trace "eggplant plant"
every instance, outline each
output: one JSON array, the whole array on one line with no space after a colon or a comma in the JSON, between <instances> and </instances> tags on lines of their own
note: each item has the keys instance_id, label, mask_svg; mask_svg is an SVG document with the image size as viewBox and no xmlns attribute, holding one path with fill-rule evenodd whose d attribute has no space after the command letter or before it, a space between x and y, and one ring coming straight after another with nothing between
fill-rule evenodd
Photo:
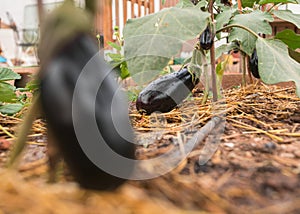
<instances>
[{"instance_id":1,"label":"eggplant plant","mask_svg":"<svg viewBox=\"0 0 300 214\"><path fill-rule=\"evenodd\" d=\"M24 104L24 102L22 102L22 96L17 96L16 91L16 87L8 83L7 81L13 81L19 79L21 79L21 76L13 71L11 69L2 67L0 70L0 113L10 115L16 114L18 112L23 108Z\"/></svg>"},{"instance_id":2,"label":"eggplant plant","mask_svg":"<svg viewBox=\"0 0 300 214\"><path fill-rule=\"evenodd\" d=\"M130 75L127 64L126 60L125 60L123 52L124 52L123 47L123 43L124 43L123 39L119 33L119 28L120 27L116 26L114 28L114 35L116 38L116 42L112 42L108 41L108 45L115 50L115 53L107 53L106 55L109 59L108 61L109 63L114 69L118 74L122 80L128 78Z\"/></svg>"},{"instance_id":3,"label":"eggplant plant","mask_svg":"<svg viewBox=\"0 0 300 214\"><path fill-rule=\"evenodd\" d=\"M203 68L191 72L199 73L196 76L200 75L206 63L202 60L207 60L211 62L211 71L213 94L213 100L217 101L217 81L215 60L223 53L227 53L232 50L238 50L246 57L251 57L252 53L256 50L257 68L257 76L259 75L262 81L267 84L272 84L289 81L294 81L296 85L296 93L300 97L300 54L296 50L300 45L300 35L290 30L285 30L272 37L272 29L271 25L275 17L293 24L299 28L300 24L300 14L295 14L288 10L277 10L277 6L289 3L299 3L299 0L258 0L238 1L238 4L233 5L225 3L219 0L206 0L196 1L184 0L180 0L176 6L164 9L156 13L139 18L129 20L124 28L125 56L130 74L137 84L142 85L157 78L160 70L167 65L169 60L179 52L184 42L196 38L203 38L209 27L212 30L209 36L213 38L214 42L209 49L204 46L200 47L201 52L207 57L200 57L192 63L194 68L198 67ZM222 32L227 33L228 43L215 49L215 42L220 39ZM265 4L273 4L273 7L265 11L263 8ZM243 64L243 69L246 69L246 60Z\"/></svg>"}]
</instances>

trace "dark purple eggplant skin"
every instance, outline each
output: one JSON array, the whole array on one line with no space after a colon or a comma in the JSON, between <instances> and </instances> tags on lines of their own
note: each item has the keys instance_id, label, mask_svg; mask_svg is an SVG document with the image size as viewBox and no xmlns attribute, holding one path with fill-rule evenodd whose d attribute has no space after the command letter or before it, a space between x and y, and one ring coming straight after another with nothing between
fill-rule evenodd
<instances>
[{"instance_id":1,"label":"dark purple eggplant skin","mask_svg":"<svg viewBox=\"0 0 300 214\"><path fill-rule=\"evenodd\" d=\"M178 71L160 77L152 82L141 91L138 96L136 103L136 107L139 112L148 115L154 112L162 112L162 113L170 111L183 101L193 89L199 80L194 78L196 77L188 71L186 67Z\"/></svg>"},{"instance_id":2,"label":"dark purple eggplant skin","mask_svg":"<svg viewBox=\"0 0 300 214\"><path fill-rule=\"evenodd\" d=\"M212 46L214 41L214 37L211 29L208 25L207 27L202 34L201 34L199 39L201 48L205 50L209 50Z\"/></svg>"},{"instance_id":3,"label":"dark purple eggplant skin","mask_svg":"<svg viewBox=\"0 0 300 214\"><path fill-rule=\"evenodd\" d=\"M44 115L46 119L47 125L56 141L55 143L75 180L79 183L81 187L94 190L111 190L120 186L125 180L109 174L98 168L86 155L83 151L77 139L74 129L72 118L72 98L76 83L84 67L88 62L98 51L97 45L92 38L88 35L83 34L78 36L76 39L63 46L48 63L41 68L40 87L41 104ZM90 102L90 105L95 105L95 116L99 131L105 142L98 143L107 143L114 151L123 156L129 158L134 159L135 155L135 147L133 143L133 131L128 123L123 127L131 137L132 141L130 142L121 137L114 126L110 113L113 96L118 87L117 83L112 75L107 75L98 91L95 104L95 98L89 97L82 97L82 102ZM104 75L104 70L108 69L103 61L98 62L103 64L103 67L99 67L99 75ZM127 107L125 103L117 101L118 107L121 112ZM123 115L121 119L128 118L128 115ZM87 81L86 84L92 84ZM98 154L101 155L101 150Z\"/></svg>"},{"instance_id":4,"label":"dark purple eggplant skin","mask_svg":"<svg viewBox=\"0 0 300 214\"><path fill-rule=\"evenodd\" d=\"M200 0L191 0L191 2L195 5L197 5Z\"/></svg>"},{"instance_id":5,"label":"dark purple eggplant skin","mask_svg":"<svg viewBox=\"0 0 300 214\"><path fill-rule=\"evenodd\" d=\"M226 6L230 6L228 7L232 6L232 4L231 0L221 0L220 2Z\"/></svg>"},{"instance_id":6,"label":"dark purple eggplant skin","mask_svg":"<svg viewBox=\"0 0 300 214\"><path fill-rule=\"evenodd\" d=\"M254 77L260 79L260 77L258 69L258 58L256 49L255 48L249 60L249 68L251 72Z\"/></svg>"}]
</instances>

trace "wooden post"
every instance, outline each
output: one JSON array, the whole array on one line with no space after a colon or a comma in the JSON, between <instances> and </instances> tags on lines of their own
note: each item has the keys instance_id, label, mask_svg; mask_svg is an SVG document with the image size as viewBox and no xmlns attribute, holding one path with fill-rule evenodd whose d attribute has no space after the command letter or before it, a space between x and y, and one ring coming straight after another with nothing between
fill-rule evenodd
<instances>
[{"instance_id":1,"label":"wooden post","mask_svg":"<svg viewBox=\"0 0 300 214\"><path fill-rule=\"evenodd\" d=\"M103 35L103 21L104 23L103 16L103 6L104 8L103 0L98 0L97 8L96 12L95 25L95 32L96 36L98 34Z\"/></svg>"},{"instance_id":2,"label":"wooden post","mask_svg":"<svg viewBox=\"0 0 300 214\"><path fill-rule=\"evenodd\" d=\"M135 18L135 14L134 11L135 13L134 8L135 2L133 0L129 1L131 2L131 18Z\"/></svg>"},{"instance_id":3,"label":"wooden post","mask_svg":"<svg viewBox=\"0 0 300 214\"><path fill-rule=\"evenodd\" d=\"M104 5L103 6L102 21L103 19L103 30L105 44L108 41L112 41L113 30L112 25L112 1L110 0L101 0L99 1L103 1Z\"/></svg>"},{"instance_id":4,"label":"wooden post","mask_svg":"<svg viewBox=\"0 0 300 214\"><path fill-rule=\"evenodd\" d=\"M115 16L116 20L116 27L117 25L119 28L120 24L119 18L120 20L119 13L120 13L119 10L119 0L115 0L115 10L116 18Z\"/></svg>"},{"instance_id":5,"label":"wooden post","mask_svg":"<svg viewBox=\"0 0 300 214\"><path fill-rule=\"evenodd\" d=\"M138 0L138 17L141 17L141 10L142 4L141 0Z\"/></svg>"},{"instance_id":6,"label":"wooden post","mask_svg":"<svg viewBox=\"0 0 300 214\"><path fill-rule=\"evenodd\" d=\"M152 13L154 13L154 0L149 0L149 11L150 15Z\"/></svg>"},{"instance_id":7,"label":"wooden post","mask_svg":"<svg viewBox=\"0 0 300 214\"><path fill-rule=\"evenodd\" d=\"M124 22L124 26L127 21L127 0L123 0L123 17L124 15L123 19L124 21L123 24Z\"/></svg>"}]
</instances>

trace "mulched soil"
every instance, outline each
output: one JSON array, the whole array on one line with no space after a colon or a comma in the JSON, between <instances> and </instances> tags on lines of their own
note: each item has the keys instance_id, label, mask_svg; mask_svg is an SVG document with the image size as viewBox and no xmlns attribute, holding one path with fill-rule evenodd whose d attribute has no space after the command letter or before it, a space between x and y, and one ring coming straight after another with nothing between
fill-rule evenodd
<instances>
[{"instance_id":1,"label":"mulched soil","mask_svg":"<svg viewBox=\"0 0 300 214\"><path fill-rule=\"evenodd\" d=\"M145 181L130 181L114 192L94 192L82 190L62 174L57 184L47 184L47 164L46 145L47 139L45 125L42 120L35 121L32 132L28 139L28 144L18 170L8 170L4 167L17 127L21 120L15 117L0 116L0 164L1 168L0 197L0 209L5 213L145 213L156 213L162 211L168 213L300 213L300 99L296 97L294 87L267 86L263 84L250 85L245 88L226 89L223 93L224 99L213 105L209 102L201 106L201 90L196 90L193 97L189 98L176 109L168 113L160 114L153 114L149 116L141 115L135 110L134 103L130 106L130 117L139 145L137 149L137 159L144 159L153 158L173 149L182 149L192 136L204 126L216 114L225 120L225 127L217 137L220 141L212 141L213 137L208 138L195 147L186 160L170 173L157 178ZM198 162L205 157L204 146L211 146L217 149L211 158L204 165Z\"/></svg>"}]
</instances>

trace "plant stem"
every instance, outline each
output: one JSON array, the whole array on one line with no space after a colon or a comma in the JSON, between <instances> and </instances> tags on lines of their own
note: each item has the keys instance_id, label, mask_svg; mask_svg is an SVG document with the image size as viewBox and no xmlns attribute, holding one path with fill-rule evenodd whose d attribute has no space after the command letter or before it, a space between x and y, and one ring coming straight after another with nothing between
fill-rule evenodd
<instances>
[{"instance_id":1,"label":"plant stem","mask_svg":"<svg viewBox=\"0 0 300 214\"><path fill-rule=\"evenodd\" d=\"M217 85L216 78L215 60L215 48L214 44L213 44L210 50L211 69L212 83L213 100L213 102L216 102L218 99Z\"/></svg>"},{"instance_id":2,"label":"plant stem","mask_svg":"<svg viewBox=\"0 0 300 214\"><path fill-rule=\"evenodd\" d=\"M205 83L204 84L204 91L203 98L201 103L202 105L206 103L208 98L210 86L210 79L208 73L208 65L206 61L206 57L204 55L203 57L203 65L204 79Z\"/></svg>"},{"instance_id":3,"label":"plant stem","mask_svg":"<svg viewBox=\"0 0 300 214\"><path fill-rule=\"evenodd\" d=\"M222 32L224 30L226 30L230 28L236 27L241 28L247 31L252 34L256 37L259 38L259 35L252 30L242 25L236 24L230 24L232 25L228 25L216 31L216 34Z\"/></svg>"},{"instance_id":4,"label":"plant stem","mask_svg":"<svg viewBox=\"0 0 300 214\"><path fill-rule=\"evenodd\" d=\"M253 80L252 76L251 71L250 72L248 65L249 67L248 63L249 61L249 57L250 56L246 55L246 59L247 65L246 63L246 68L251 85L252 83L253 85Z\"/></svg>"},{"instance_id":5,"label":"plant stem","mask_svg":"<svg viewBox=\"0 0 300 214\"><path fill-rule=\"evenodd\" d=\"M1 130L8 136L14 139L16 137L14 135L9 132L2 126L1 125L0 123L0 130Z\"/></svg>"},{"instance_id":6,"label":"plant stem","mask_svg":"<svg viewBox=\"0 0 300 214\"><path fill-rule=\"evenodd\" d=\"M215 44L213 44L210 50L210 56L211 66L212 86L213 98L213 102L216 102L218 99L217 87L216 78L215 60ZM209 6L208 10L211 14L211 18L214 27L214 18L213 8L214 0L210 0L209 2ZM213 31L215 31L215 26L214 28L213 26Z\"/></svg>"},{"instance_id":7,"label":"plant stem","mask_svg":"<svg viewBox=\"0 0 300 214\"><path fill-rule=\"evenodd\" d=\"M270 7L267 11L269 14L273 9L274 7L278 7L282 5L282 3L278 3L280 4L275 4Z\"/></svg>"},{"instance_id":8,"label":"plant stem","mask_svg":"<svg viewBox=\"0 0 300 214\"><path fill-rule=\"evenodd\" d=\"M245 54L243 52L239 52L241 53L241 58L240 56L241 61L240 68L242 71L242 87L245 87L246 85L246 71L245 66L246 68L245 59Z\"/></svg>"},{"instance_id":9,"label":"plant stem","mask_svg":"<svg viewBox=\"0 0 300 214\"><path fill-rule=\"evenodd\" d=\"M23 150L24 149L27 138L27 136L32 126L32 124L36 116L36 115L40 108L39 103L39 94L37 94L34 98L34 99L28 111L25 116L23 124L21 126L19 131L12 151L9 159L7 165L8 168L13 168L16 166L16 162L18 161L19 156Z\"/></svg>"}]
</instances>

